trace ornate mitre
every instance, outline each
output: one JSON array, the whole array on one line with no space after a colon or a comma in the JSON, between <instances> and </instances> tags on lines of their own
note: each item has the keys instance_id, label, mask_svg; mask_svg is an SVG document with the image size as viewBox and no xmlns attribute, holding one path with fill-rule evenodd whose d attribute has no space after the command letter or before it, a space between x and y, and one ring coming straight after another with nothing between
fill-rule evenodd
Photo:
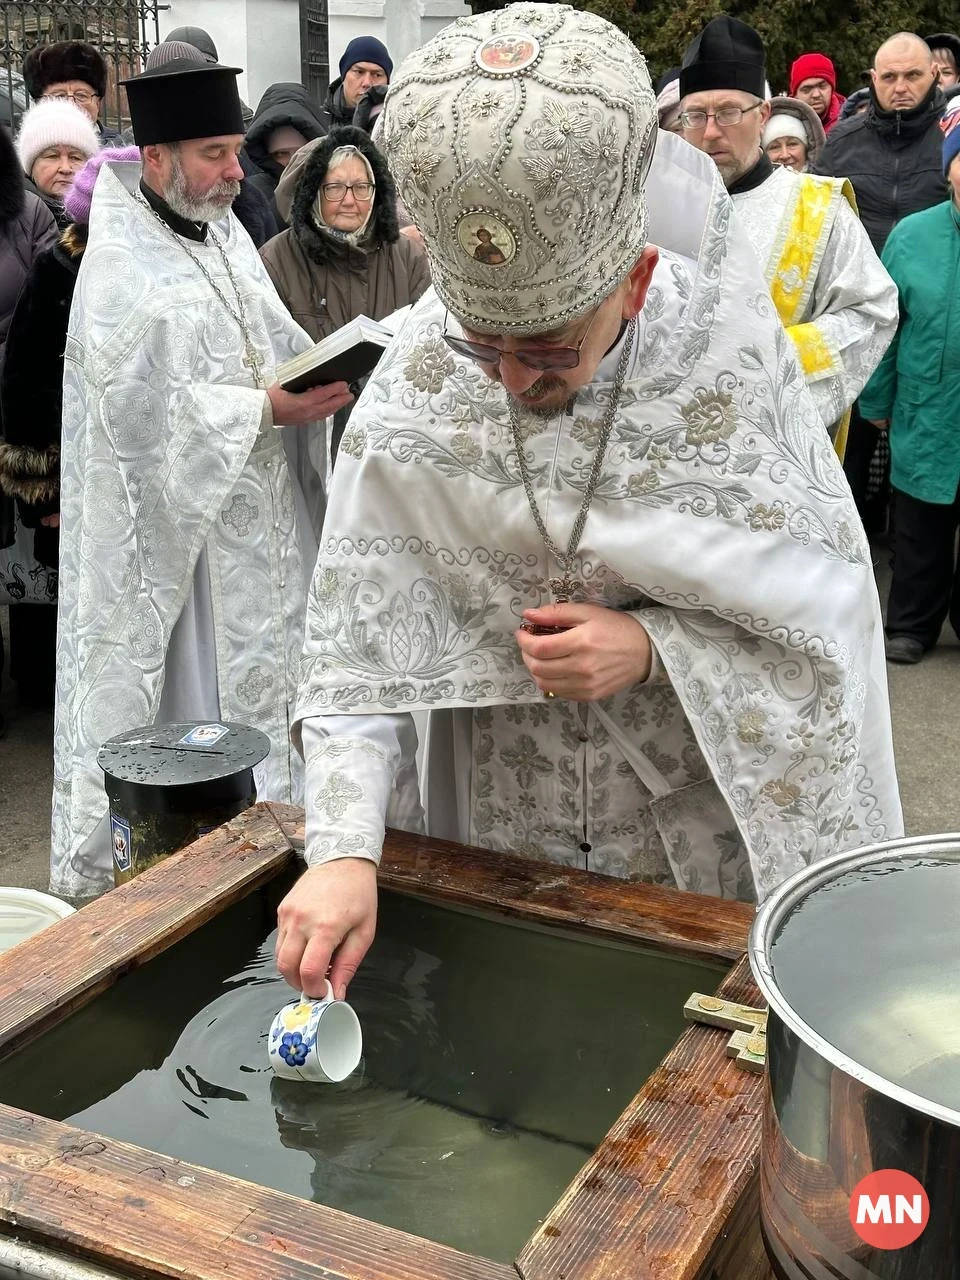
<instances>
[{"instance_id":1,"label":"ornate mitre","mask_svg":"<svg viewBox=\"0 0 960 1280\"><path fill-rule=\"evenodd\" d=\"M384 113L383 144L391 169L410 214L423 235L437 292L457 318L477 330L527 332L552 330L592 308L616 288L637 261L646 243L647 215L643 189L658 133L656 103L644 58L624 34L605 20L565 5L523 3L453 23L403 63L392 82Z\"/></svg>"}]
</instances>

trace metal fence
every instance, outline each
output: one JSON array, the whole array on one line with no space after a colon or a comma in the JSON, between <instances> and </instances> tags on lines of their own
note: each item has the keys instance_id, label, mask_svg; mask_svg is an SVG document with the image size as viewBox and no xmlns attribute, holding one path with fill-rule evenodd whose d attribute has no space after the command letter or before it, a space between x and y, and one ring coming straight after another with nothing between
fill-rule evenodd
<instances>
[{"instance_id":1,"label":"metal fence","mask_svg":"<svg viewBox=\"0 0 960 1280\"><path fill-rule=\"evenodd\" d=\"M83 40L96 47L106 60L108 71L107 87L101 107L100 119L106 124L122 129L129 121L121 81L143 69L147 52L159 42L158 9L162 7L157 0L0 0L0 122L15 130L23 112L29 105L21 73L24 57L34 46L66 40Z\"/></svg>"},{"instance_id":2,"label":"metal fence","mask_svg":"<svg viewBox=\"0 0 960 1280\"><path fill-rule=\"evenodd\" d=\"M300 18L301 82L316 102L322 104L326 99L330 78L328 32L328 0L300 0L299 6Z\"/></svg>"}]
</instances>

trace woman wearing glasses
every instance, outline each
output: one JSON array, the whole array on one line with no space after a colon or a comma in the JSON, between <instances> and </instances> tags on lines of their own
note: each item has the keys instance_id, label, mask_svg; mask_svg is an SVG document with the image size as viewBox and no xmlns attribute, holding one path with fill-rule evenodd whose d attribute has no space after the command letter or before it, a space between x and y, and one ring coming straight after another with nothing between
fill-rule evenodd
<instances>
[{"instance_id":1,"label":"woman wearing glasses","mask_svg":"<svg viewBox=\"0 0 960 1280\"><path fill-rule=\"evenodd\" d=\"M28 93L35 102L50 99L71 103L88 117L98 134L102 145L118 140L119 132L101 125L99 115L107 85L107 65L99 51L91 45L80 41L63 41L57 43L37 46L24 59L23 74Z\"/></svg>"},{"instance_id":2,"label":"woman wearing glasses","mask_svg":"<svg viewBox=\"0 0 960 1280\"><path fill-rule=\"evenodd\" d=\"M395 187L382 155L365 131L345 125L298 151L282 176L276 194L281 214L291 226L264 246L260 253L277 290L293 316L315 340L320 340L361 314L379 320L420 298L430 283L424 250L398 230ZM341 410L334 425L334 449L338 445L348 413Z\"/></svg>"}]
</instances>

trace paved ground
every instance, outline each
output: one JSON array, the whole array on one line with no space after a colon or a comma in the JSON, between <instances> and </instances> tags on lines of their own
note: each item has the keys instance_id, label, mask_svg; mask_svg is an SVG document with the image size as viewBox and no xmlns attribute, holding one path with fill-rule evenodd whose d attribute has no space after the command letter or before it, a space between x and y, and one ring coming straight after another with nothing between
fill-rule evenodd
<instances>
[{"instance_id":1,"label":"paved ground","mask_svg":"<svg viewBox=\"0 0 960 1280\"><path fill-rule=\"evenodd\" d=\"M937 650L915 667L888 667L898 769L908 834L960 831L960 789L957 766L960 755L960 646L947 628ZM0 739L0 884L46 889L47 882L48 839L51 785L52 715L18 709L9 682L4 682L0 705L7 724L6 736ZM881 591L886 585L886 550L876 550ZM6 609L2 609L0 619L5 626Z\"/></svg>"}]
</instances>

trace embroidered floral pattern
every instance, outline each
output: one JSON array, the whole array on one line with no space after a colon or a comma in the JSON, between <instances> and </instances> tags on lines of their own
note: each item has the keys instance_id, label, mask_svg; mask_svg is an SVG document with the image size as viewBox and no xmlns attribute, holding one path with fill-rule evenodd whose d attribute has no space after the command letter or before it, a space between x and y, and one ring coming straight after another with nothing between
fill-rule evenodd
<instances>
[{"instance_id":1,"label":"embroidered floral pattern","mask_svg":"<svg viewBox=\"0 0 960 1280\"><path fill-rule=\"evenodd\" d=\"M274 686L275 680L273 676L269 674L259 665L254 665L247 674L237 685L237 695L243 703L252 707L257 705Z\"/></svg>"},{"instance_id":2,"label":"embroidered floral pattern","mask_svg":"<svg viewBox=\"0 0 960 1280\"><path fill-rule=\"evenodd\" d=\"M358 459L363 457L366 440L366 434L360 426L348 426L341 440L339 452Z\"/></svg>"},{"instance_id":3,"label":"embroidered floral pattern","mask_svg":"<svg viewBox=\"0 0 960 1280\"><path fill-rule=\"evenodd\" d=\"M737 425L737 415L732 396L727 392L718 392L698 387L694 397L679 409L686 425L686 439L689 444L699 445L729 439L735 432Z\"/></svg>"},{"instance_id":4,"label":"embroidered floral pattern","mask_svg":"<svg viewBox=\"0 0 960 1280\"><path fill-rule=\"evenodd\" d=\"M442 390L445 378L454 372L455 364L448 348L441 338L438 337L427 341L412 351L404 369L404 377L423 393L436 394Z\"/></svg>"}]
</instances>

